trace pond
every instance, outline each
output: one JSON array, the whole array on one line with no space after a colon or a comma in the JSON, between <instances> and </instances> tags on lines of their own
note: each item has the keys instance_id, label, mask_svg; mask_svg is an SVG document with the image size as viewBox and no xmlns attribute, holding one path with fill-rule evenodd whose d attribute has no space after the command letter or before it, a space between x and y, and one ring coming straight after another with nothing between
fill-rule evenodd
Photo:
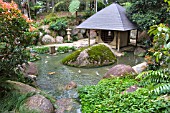
<instances>
[{"instance_id":1,"label":"pond","mask_svg":"<svg viewBox=\"0 0 170 113\"><path fill-rule=\"evenodd\" d=\"M61 64L61 62L62 58L63 58L69 54L69 53L65 54L59 54L55 56L49 55L41 55L41 57L42 59L36 62L39 71L39 75L37 79L37 84L41 90L42 90L52 95L58 99L69 98L74 99L76 100L78 96L77 89L78 88L71 90L65 90L65 86L71 81L73 81L78 85L76 86L81 87L87 85L94 85L98 83L102 78L107 71L112 67L117 64L125 64L133 66L142 62L143 62L144 59L141 57L137 57L132 54L134 53L128 53L126 56L118 58L116 62L113 65L95 68L80 68L72 67ZM68 113L81 113L80 110L80 104L77 102L75 101L71 103L71 107Z\"/></svg>"}]
</instances>

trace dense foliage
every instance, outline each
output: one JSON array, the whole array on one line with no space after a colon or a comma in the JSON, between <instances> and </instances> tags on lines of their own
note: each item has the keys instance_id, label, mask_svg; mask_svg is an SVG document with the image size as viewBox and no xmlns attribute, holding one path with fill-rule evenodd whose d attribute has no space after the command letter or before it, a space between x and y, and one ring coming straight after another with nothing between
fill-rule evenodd
<instances>
[{"instance_id":1,"label":"dense foliage","mask_svg":"<svg viewBox=\"0 0 170 113\"><path fill-rule=\"evenodd\" d=\"M143 72L136 77L136 79L138 79L142 81L139 84L139 86L145 87L149 86L151 89L150 93L152 93L157 94L157 95L170 93L170 71L167 67L166 69L163 69L155 71L151 70L144 72Z\"/></svg>"},{"instance_id":2,"label":"dense foliage","mask_svg":"<svg viewBox=\"0 0 170 113\"><path fill-rule=\"evenodd\" d=\"M159 112L170 112L170 108L169 110L170 105L170 101L166 101L162 99L162 100L157 98L157 96L152 94L149 94L149 89L147 88L140 88L136 91L135 92L127 93L122 94L123 90L124 91L131 86L136 84L139 82L134 79L130 78L115 78L111 79L105 79L100 81L97 85L93 86L86 86L82 88L79 89L80 96L79 94L82 106L82 112L85 113L108 113L113 112L111 113L126 112L135 112L140 113Z\"/></svg>"},{"instance_id":3,"label":"dense foliage","mask_svg":"<svg viewBox=\"0 0 170 113\"><path fill-rule=\"evenodd\" d=\"M170 62L170 51L169 53L170 49L170 28L167 26L163 24L161 24L157 25L151 26L149 31L150 35L154 36L153 43L153 47L148 50L148 54L145 57L145 58L147 61L149 65L149 69L153 69L155 70L160 68L164 68L168 67L168 66Z\"/></svg>"},{"instance_id":4,"label":"dense foliage","mask_svg":"<svg viewBox=\"0 0 170 113\"><path fill-rule=\"evenodd\" d=\"M165 23L170 17L169 13L167 11L168 6L167 3L166 3L162 0L138 0L134 2L133 2L131 6L127 11L127 13L129 17L132 21L133 22L137 24L140 29L144 30L148 30L150 26L155 25L161 23Z\"/></svg>"},{"instance_id":5,"label":"dense foliage","mask_svg":"<svg viewBox=\"0 0 170 113\"><path fill-rule=\"evenodd\" d=\"M0 38L0 67L1 77L9 77L10 79L15 78L16 78L17 73L19 72L17 67L22 64L27 62L27 61L29 58L29 54L26 49L26 47L32 44L34 44L34 39L36 39L37 35L37 33L33 31L36 30L30 25L31 21L21 13L21 12L17 7L17 6L14 2L8 3L4 2L1 0L0 1L0 31L1 29Z\"/></svg>"}]
</instances>

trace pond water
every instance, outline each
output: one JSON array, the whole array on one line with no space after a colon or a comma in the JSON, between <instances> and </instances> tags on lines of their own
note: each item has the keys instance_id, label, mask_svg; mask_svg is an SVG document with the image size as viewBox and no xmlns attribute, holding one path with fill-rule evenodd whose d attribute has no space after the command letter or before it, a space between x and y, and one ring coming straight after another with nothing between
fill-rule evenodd
<instances>
[{"instance_id":1,"label":"pond water","mask_svg":"<svg viewBox=\"0 0 170 113\"><path fill-rule=\"evenodd\" d=\"M93 85L97 84L108 70L112 67L117 64L125 64L133 66L142 62L143 62L143 58L134 56L132 53L128 53L125 57L118 58L116 62L113 65L95 68L80 68L72 67L61 64L61 62L62 58L63 58L69 54L69 53L65 54L59 54L55 56L49 55L41 55L41 57L42 59L36 62L39 71L39 75L37 79L37 83L40 89L52 95L58 99L69 98L77 100L78 95L77 90L77 88L72 90L65 90L65 86L71 81L75 81L73 82L77 83L77 86L80 87L87 85ZM68 113L81 113L80 109L80 105L78 102L74 101L72 101L70 106L71 106ZM49 74L52 72L54 74ZM63 112L66 113L68 112Z\"/></svg>"}]
</instances>

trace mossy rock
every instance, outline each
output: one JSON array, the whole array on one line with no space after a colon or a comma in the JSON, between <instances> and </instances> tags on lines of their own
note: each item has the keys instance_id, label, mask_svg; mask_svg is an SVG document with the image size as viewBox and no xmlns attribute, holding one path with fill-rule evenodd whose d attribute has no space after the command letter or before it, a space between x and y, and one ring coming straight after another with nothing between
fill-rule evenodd
<instances>
[{"instance_id":1,"label":"mossy rock","mask_svg":"<svg viewBox=\"0 0 170 113\"><path fill-rule=\"evenodd\" d=\"M78 67L95 67L109 65L114 63L116 59L116 58L114 54L111 49L112 48L110 48L104 44L99 44L89 47L79 49L66 57L62 60L62 63L66 65Z\"/></svg>"}]
</instances>

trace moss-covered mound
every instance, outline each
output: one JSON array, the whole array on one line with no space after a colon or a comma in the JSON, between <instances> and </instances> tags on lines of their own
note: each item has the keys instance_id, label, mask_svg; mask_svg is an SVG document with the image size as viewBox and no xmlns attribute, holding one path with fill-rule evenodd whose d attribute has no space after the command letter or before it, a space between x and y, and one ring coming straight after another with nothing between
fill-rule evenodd
<instances>
[{"instance_id":1,"label":"moss-covered mound","mask_svg":"<svg viewBox=\"0 0 170 113\"><path fill-rule=\"evenodd\" d=\"M66 57L62 60L62 63L66 65L80 67L94 67L108 65L113 64L115 62L116 58L115 56L109 47L104 44L99 44L86 48L82 48L74 52Z\"/></svg>"}]
</instances>

